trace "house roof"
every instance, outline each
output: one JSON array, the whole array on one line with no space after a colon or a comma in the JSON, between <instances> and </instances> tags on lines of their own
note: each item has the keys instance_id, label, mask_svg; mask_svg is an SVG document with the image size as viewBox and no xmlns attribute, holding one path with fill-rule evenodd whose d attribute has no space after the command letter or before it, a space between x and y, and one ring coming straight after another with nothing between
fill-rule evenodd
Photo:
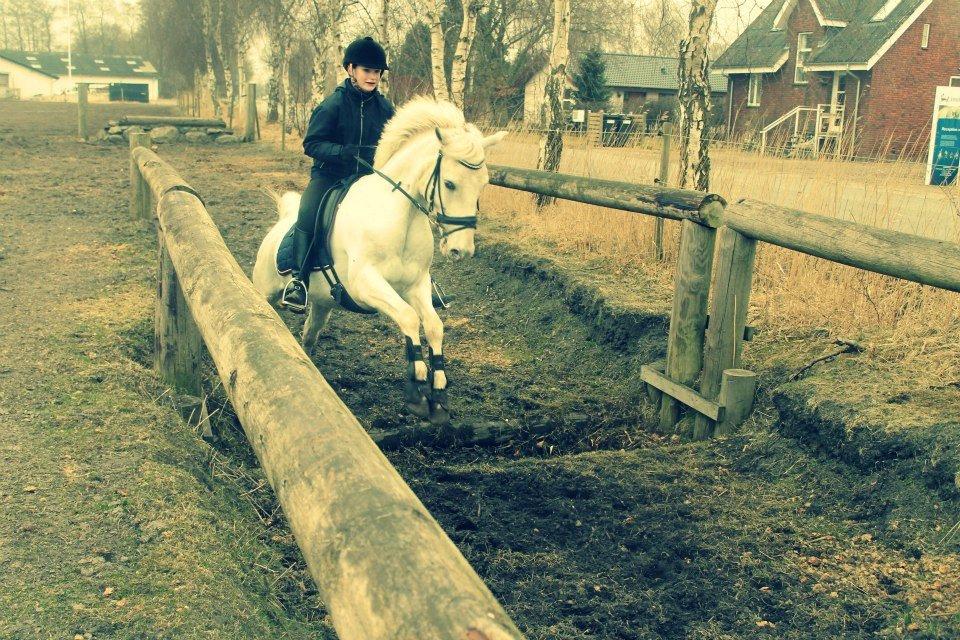
<instances>
[{"instance_id":1,"label":"house roof","mask_svg":"<svg viewBox=\"0 0 960 640\"><path fill-rule=\"evenodd\" d=\"M619 53L603 53L602 58L606 66L605 75L607 86L628 89L644 89L677 91L679 87L677 77L679 62L677 57L650 56ZM710 73L711 91L715 93L727 92L727 83L725 77L719 73ZM578 60L571 64L571 73L575 74Z\"/></svg>"},{"instance_id":2,"label":"house roof","mask_svg":"<svg viewBox=\"0 0 960 640\"><path fill-rule=\"evenodd\" d=\"M72 73L79 76L118 76L152 78L158 75L157 70L150 62L139 56L97 56L82 54L72 54L70 60L73 68ZM31 52L7 50L0 50L0 57L36 72L55 78L68 75L67 63L68 55L63 52Z\"/></svg>"},{"instance_id":3,"label":"house roof","mask_svg":"<svg viewBox=\"0 0 960 640\"><path fill-rule=\"evenodd\" d=\"M887 49L933 0L834 0L799 0L813 3L827 31L823 43L811 53L807 60L807 67L813 70L852 69L870 69ZM724 53L714 62L714 68L730 73L739 72L774 72L786 61L784 52L789 50L788 37L796 37L782 29L775 28L775 18L785 6L788 12L798 0L773 0ZM873 20L888 3L894 3L893 9L883 19ZM833 26L832 22L846 26Z\"/></svg>"}]
</instances>

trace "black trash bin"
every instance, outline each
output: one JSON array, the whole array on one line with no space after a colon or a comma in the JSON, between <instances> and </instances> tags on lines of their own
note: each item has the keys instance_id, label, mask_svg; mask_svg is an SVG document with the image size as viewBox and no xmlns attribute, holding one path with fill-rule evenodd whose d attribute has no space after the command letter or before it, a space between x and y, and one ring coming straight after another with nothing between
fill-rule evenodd
<instances>
[{"instance_id":1,"label":"black trash bin","mask_svg":"<svg viewBox=\"0 0 960 640\"><path fill-rule=\"evenodd\" d=\"M639 120L634 114L605 114L603 118L601 141L602 146L613 147L623 147L629 139L630 135L635 129Z\"/></svg>"}]
</instances>

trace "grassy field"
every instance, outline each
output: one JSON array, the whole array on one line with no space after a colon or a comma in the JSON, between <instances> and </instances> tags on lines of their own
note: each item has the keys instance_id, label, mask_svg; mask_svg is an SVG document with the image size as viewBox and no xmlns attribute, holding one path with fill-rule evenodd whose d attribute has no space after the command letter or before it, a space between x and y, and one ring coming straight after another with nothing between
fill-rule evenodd
<instances>
[{"instance_id":1,"label":"grassy field","mask_svg":"<svg viewBox=\"0 0 960 640\"><path fill-rule=\"evenodd\" d=\"M670 268L647 260L647 220L586 210L531 211L526 197L491 188L484 198L479 258L466 263L438 263L435 275L460 298L445 318L453 407L457 421L492 420L548 428L546 436L522 437L495 449L413 447L389 452L393 462L530 639L749 638L954 638L960 633L960 505L946 493L890 464L856 467L782 433L768 394L742 434L705 443L686 444L651 432L636 367L663 354L662 332L612 347L565 302L567 281L600 291L615 306L661 315L669 306ZM153 233L127 219L126 154L123 148L79 144L71 138L71 112L65 105L0 105L0 206L0 451L8 471L0 480L0 581L0 637L18 638L254 638L334 637L274 499L214 379L209 390L223 440L211 448L179 421L150 372L155 249ZM278 153L269 141L237 148L170 146L158 150L197 188L242 267L249 271L259 240L276 217L260 187L302 188L308 165L297 152ZM337 313L313 360L365 427L399 430L412 424L401 408L402 341L388 321ZM781 326L772 312L750 352L754 363L787 368L823 346L810 315ZM849 389L859 374L848 359L813 371L818 384ZM533 262L560 275L551 282L521 276ZM880 347L863 358L878 380L886 377ZM845 321L827 316L826 336ZM879 320L868 331L896 331ZM890 407L913 412L917 405L904 402ZM595 226L599 238L590 239L584 220ZM293 332L301 319L284 316Z\"/></svg>"}]
</instances>

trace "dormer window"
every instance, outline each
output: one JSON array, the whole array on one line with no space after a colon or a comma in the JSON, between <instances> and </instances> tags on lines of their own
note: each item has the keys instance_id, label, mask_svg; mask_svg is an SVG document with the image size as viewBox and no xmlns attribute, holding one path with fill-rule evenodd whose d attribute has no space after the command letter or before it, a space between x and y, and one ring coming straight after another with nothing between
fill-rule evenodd
<instances>
[{"instance_id":1,"label":"dormer window","mask_svg":"<svg viewBox=\"0 0 960 640\"><path fill-rule=\"evenodd\" d=\"M876 22L885 20L900 4L902 0L886 0L886 1L879 11L872 17L871 21Z\"/></svg>"},{"instance_id":2,"label":"dormer window","mask_svg":"<svg viewBox=\"0 0 960 640\"><path fill-rule=\"evenodd\" d=\"M806 61L809 56L812 49L810 42L811 33L798 33L794 84L807 84L807 74L805 68Z\"/></svg>"}]
</instances>

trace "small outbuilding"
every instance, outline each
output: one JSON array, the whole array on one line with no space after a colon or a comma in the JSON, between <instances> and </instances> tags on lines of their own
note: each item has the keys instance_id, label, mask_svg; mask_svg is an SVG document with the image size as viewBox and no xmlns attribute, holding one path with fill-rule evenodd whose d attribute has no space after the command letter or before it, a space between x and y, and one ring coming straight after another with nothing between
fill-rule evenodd
<instances>
[{"instance_id":1,"label":"small outbuilding","mask_svg":"<svg viewBox=\"0 0 960 640\"><path fill-rule=\"evenodd\" d=\"M99 56L58 52L37 52L0 50L0 98L27 99L49 97L74 92L77 84L84 83L107 90L111 100L121 100L147 102L155 101L158 96L158 72L150 62L139 56Z\"/></svg>"}]
</instances>

